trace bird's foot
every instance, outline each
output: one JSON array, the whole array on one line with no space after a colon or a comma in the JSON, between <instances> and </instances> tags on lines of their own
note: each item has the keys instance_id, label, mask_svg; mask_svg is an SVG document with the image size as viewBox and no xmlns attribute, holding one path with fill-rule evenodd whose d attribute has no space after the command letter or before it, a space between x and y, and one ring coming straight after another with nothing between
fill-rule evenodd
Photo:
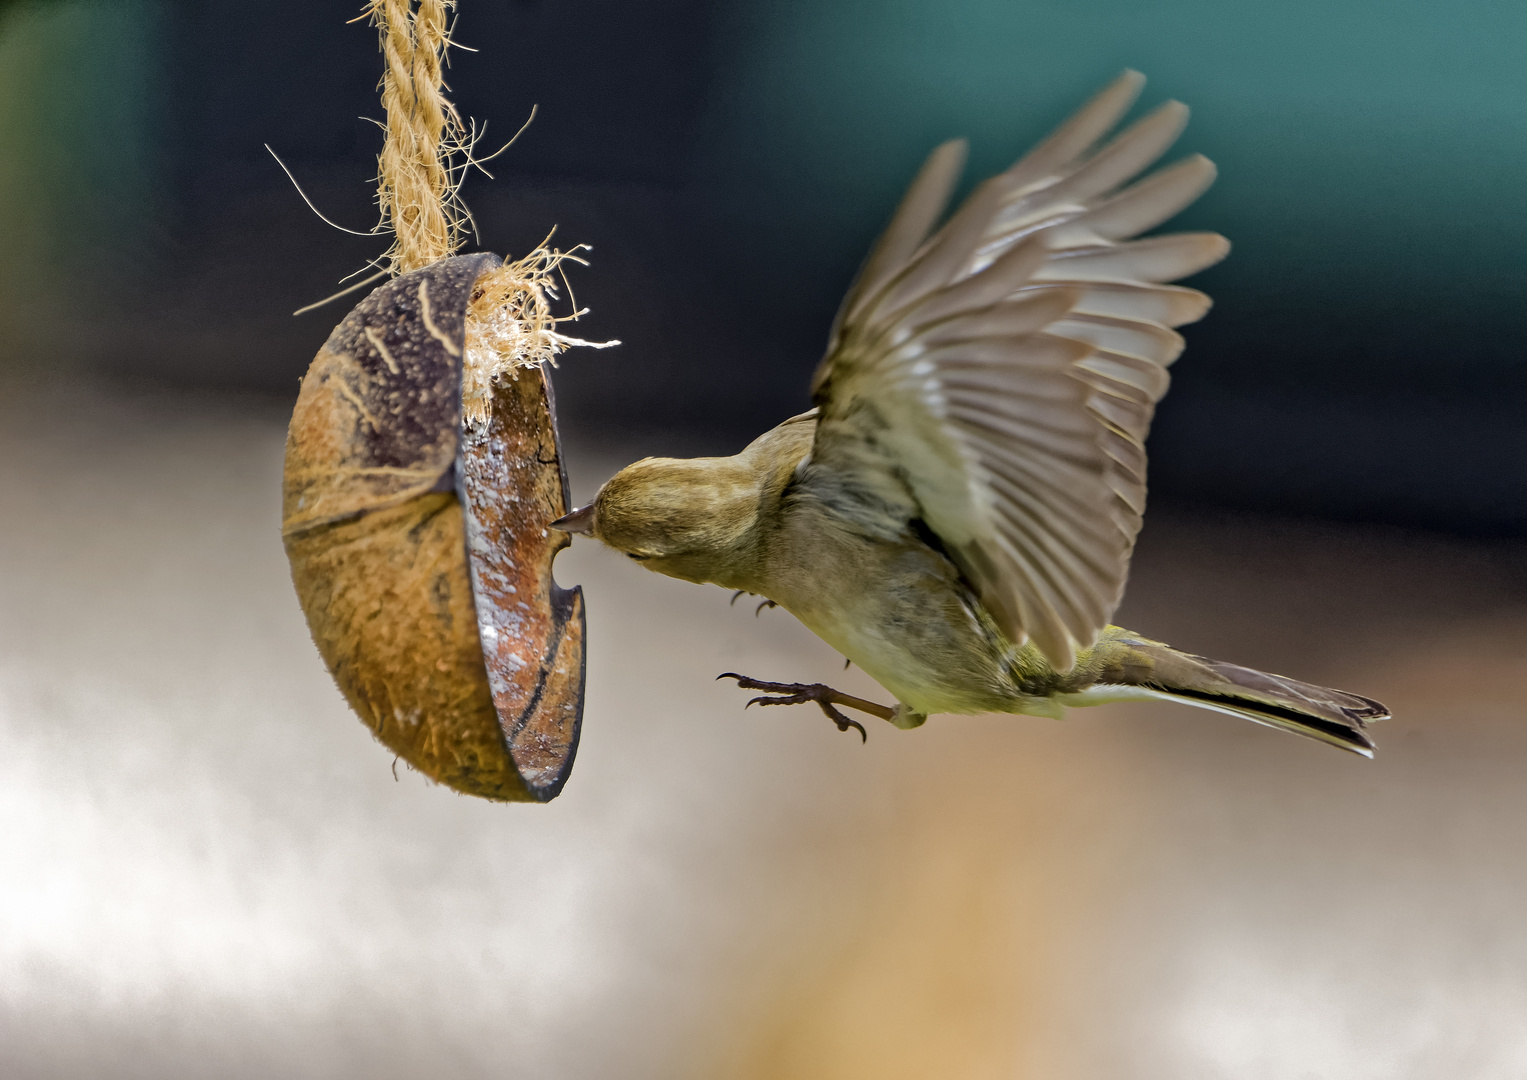
<instances>
[{"instance_id":1,"label":"bird's foot","mask_svg":"<svg viewBox=\"0 0 1527 1080\"><path fill-rule=\"evenodd\" d=\"M896 713L894 709L840 692L824 684L779 683L756 680L730 671L716 678L735 678L741 688L765 691L763 695L751 699L745 707L755 704L768 705L817 704L828 718L833 721L841 732L854 728L860 733L862 741L867 741L867 733L860 723L846 716L834 706L842 705L891 721Z\"/></svg>"}]
</instances>

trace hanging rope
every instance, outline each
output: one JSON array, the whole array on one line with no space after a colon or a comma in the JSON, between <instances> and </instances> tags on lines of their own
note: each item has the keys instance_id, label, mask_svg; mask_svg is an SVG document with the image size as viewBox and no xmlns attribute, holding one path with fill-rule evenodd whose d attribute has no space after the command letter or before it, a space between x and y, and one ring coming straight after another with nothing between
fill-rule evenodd
<instances>
[{"instance_id":1,"label":"hanging rope","mask_svg":"<svg viewBox=\"0 0 1527 1080\"><path fill-rule=\"evenodd\" d=\"M455 252L461 246L469 216L458 195L462 172L451 159L469 145L460 116L446 96L443 75L445 49L449 46L448 0L368 0L367 13L378 30L385 68L380 87L386 115L384 146L378 160L378 203L385 226L390 226L396 239L384 258L392 275L426 266Z\"/></svg>"},{"instance_id":2,"label":"hanging rope","mask_svg":"<svg viewBox=\"0 0 1527 1080\"><path fill-rule=\"evenodd\" d=\"M468 133L452 103L446 97L443 76L445 49L450 45L447 13L453 0L368 0L366 12L378 30L385 65L380 91L386 114L384 147L379 157L378 198L385 228L390 226L396 238L383 259L391 275L410 272L452 255L461 245L471 217L458 192L468 166L482 164L471 155L475 133ZM560 333L557 327L586 313L577 309L565 316L553 316L550 301L557 299L563 261L584 262L575 254L543 245L478 277L467 312L462 390L464 416L469 425L485 425L494 381L521 368L551 362L571 345L606 348L619 342L591 342Z\"/></svg>"}]
</instances>

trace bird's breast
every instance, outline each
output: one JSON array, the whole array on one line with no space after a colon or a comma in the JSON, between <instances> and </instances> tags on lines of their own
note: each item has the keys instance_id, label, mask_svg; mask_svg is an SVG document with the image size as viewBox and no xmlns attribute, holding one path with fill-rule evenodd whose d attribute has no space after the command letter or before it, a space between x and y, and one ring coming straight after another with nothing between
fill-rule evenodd
<instances>
[{"instance_id":1,"label":"bird's breast","mask_svg":"<svg viewBox=\"0 0 1527 1080\"><path fill-rule=\"evenodd\" d=\"M995 633L951 561L917 535L909 522L868 531L828 508L808 502L794 506L769 544L758 591L779 603L908 706L922 713L975 713L1010 707L1016 692L1008 666L1010 646Z\"/></svg>"}]
</instances>

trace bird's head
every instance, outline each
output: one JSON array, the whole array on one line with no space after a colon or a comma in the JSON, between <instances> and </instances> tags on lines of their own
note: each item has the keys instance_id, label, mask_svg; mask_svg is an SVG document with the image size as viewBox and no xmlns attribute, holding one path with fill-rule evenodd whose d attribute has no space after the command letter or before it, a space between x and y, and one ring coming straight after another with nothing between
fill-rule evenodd
<instances>
[{"instance_id":1,"label":"bird's head","mask_svg":"<svg viewBox=\"0 0 1527 1080\"><path fill-rule=\"evenodd\" d=\"M739 563L747 559L760 506L760 490L757 475L733 458L670 459L648 457L629 466L607 481L590 504L551 523L552 527L593 537L655 571L689 581L727 584L735 577Z\"/></svg>"}]
</instances>

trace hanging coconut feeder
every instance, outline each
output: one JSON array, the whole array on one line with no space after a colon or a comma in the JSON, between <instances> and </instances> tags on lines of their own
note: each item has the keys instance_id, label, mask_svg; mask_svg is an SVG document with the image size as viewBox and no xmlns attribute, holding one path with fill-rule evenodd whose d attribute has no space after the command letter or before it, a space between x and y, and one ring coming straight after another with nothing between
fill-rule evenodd
<instances>
[{"instance_id":1,"label":"hanging coconut feeder","mask_svg":"<svg viewBox=\"0 0 1527 1080\"><path fill-rule=\"evenodd\" d=\"M578 742L584 683L584 610L581 589L562 590L552 578L552 560L571 538L546 525L568 511L567 483L559 452L554 403L545 362L508 362L478 340L493 330L475 325L474 304L510 269L491 253L442 259L391 280L371 293L334 330L304 377L286 443L282 532L296 589L318 649L351 706L382 743L423 774L462 793L498 800L545 801L557 796L568 778Z\"/></svg>"}]
</instances>

